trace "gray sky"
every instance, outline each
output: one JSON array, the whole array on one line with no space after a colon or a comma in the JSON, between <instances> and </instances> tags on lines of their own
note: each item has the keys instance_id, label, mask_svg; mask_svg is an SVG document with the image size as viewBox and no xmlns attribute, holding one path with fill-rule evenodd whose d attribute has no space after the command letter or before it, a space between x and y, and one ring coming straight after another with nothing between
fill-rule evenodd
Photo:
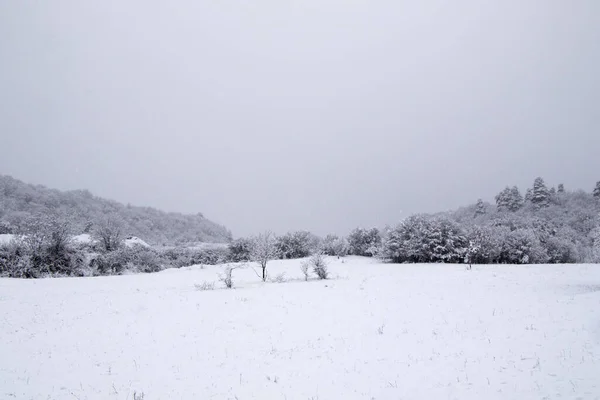
<instances>
[{"instance_id":1,"label":"gray sky","mask_svg":"<svg viewBox=\"0 0 600 400\"><path fill-rule=\"evenodd\" d=\"M536 176L543 176L549 184L591 190L600 174L600 1L437 1L267 0L250 2L230 1L4 1L0 3L0 172L25 181L62 189L86 188L103 197L173 211L200 213L229 227L237 237L269 228L278 232L297 229L344 234L354 227L392 224L411 213L441 211L474 202L479 197L489 200L507 184L529 187Z\"/></svg>"}]
</instances>

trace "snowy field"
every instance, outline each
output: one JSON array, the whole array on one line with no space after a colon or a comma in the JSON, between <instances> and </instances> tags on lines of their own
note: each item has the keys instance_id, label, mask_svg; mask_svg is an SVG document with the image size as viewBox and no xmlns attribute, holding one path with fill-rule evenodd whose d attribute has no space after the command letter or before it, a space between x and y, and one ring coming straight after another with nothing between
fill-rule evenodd
<instances>
[{"instance_id":1,"label":"snowy field","mask_svg":"<svg viewBox=\"0 0 600 400\"><path fill-rule=\"evenodd\" d=\"M133 399L133 392L144 393L144 400L197 399L320 399L600 399L600 265L541 266L484 266L467 272L462 265L384 265L368 259L348 258L344 263L332 258L330 265L334 280L302 282L299 261L279 261L268 264L271 277L285 272L289 282L262 284L251 269L234 271L235 290L198 291L194 284L216 280L221 267L194 267L146 275L32 280L0 279L0 399Z\"/></svg>"}]
</instances>

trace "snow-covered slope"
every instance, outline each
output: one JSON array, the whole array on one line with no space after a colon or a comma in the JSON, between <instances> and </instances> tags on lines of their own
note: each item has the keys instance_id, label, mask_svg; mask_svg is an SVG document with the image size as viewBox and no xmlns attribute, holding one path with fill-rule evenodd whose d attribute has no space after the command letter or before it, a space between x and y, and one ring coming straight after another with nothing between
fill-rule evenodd
<instances>
[{"instance_id":1,"label":"snow-covered slope","mask_svg":"<svg viewBox=\"0 0 600 400\"><path fill-rule=\"evenodd\" d=\"M285 272L290 282L261 284L251 268L233 272L237 290L196 291L194 284L216 280L221 267L169 270L149 275L33 280L0 279L0 399L132 399L134 391L145 393L145 399L489 399L595 399L600 397L600 268L596 265L542 266L488 266L467 271L460 265L382 265L366 259L330 260L334 280L302 282L298 260L273 262L269 265L271 276Z\"/></svg>"}]
</instances>

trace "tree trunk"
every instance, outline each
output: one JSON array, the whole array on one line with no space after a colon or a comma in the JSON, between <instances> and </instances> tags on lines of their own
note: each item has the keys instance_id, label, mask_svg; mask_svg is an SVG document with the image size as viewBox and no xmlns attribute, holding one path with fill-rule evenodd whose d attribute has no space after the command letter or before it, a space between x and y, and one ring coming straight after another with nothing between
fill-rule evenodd
<instances>
[{"instance_id":1,"label":"tree trunk","mask_svg":"<svg viewBox=\"0 0 600 400\"><path fill-rule=\"evenodd\" d=\"M263 282L266 282L266 267L264 264L262 267L262 278Z\"/></svg>"}]
</instances>

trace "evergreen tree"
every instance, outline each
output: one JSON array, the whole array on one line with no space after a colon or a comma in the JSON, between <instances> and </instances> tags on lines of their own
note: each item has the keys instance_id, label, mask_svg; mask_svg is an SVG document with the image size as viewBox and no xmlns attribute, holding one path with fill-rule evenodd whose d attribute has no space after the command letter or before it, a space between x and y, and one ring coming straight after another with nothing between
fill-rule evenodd
<instances>
[{"instance_id":1,"label":"evergreen tree","mask_svg":"<svg viewBox=\"0 0 600 400\"><path fill-rule=\"evenodd\" d=\"M510 210L511 204L511 199L512 197L511 192L511 188L507 187L502 191L495 197L498 212L499 211L506 211Z\"/></svg>"},{"instance_id":2,"label":"evergreen tree","mask_svg":"<svg viewBox=\"0 0 600 400\"><path fill-rule=\"evenodd\" d=\"M531 201L536 205L540 207L544 207L548 206L550 194L545 184L544 180L540 177L535 179L533 189L533 193Z\"/></svg>"},{"instance_id":3,"label":"evergreen tree","mask_svg":"<svg viewBox=\"0 0 600 400\"><path fill-rule=\"evenodd\" d=\"M473 216L477 217L481 215L485 215L486 213L486 209L485 204L482 199L478 199L476 204L475 215Z\"/></svg>"},{"instance_id":4,"label":"evergreen tree","mask_svg":"<svg viewBox=\"0 0 600 400\"><path fill-rule=\"evenodd\" d=\"M514 186L510 191L509 206L509 210L513 212L517 211L522 207L523 203L523 198L518 188L519 187Z\"/></svg>"},{"instance_id":5,"label":"evergreen tree","mask_svg":"<svg viewBox=\"0 0 600 400\"><path fill-rule=\"evenodd\" d=\"M593 191L593 196L597 198L600 198L600 181L596 183L596 186L594 190Z\"/></svg>"},{"instance_id":6,"label":"evergreen tree","mask_svg":"<svg viewBox=\"0 0 600 400\"><path fill-rule=\"evenodd\" d=\"M530 188L528 188L526 192L525 198L525 202L531 202L533 195L533 190Z\"/></svg>"},{"instance_id":7,"label":"evergreen tree","mask_svg":"<svg viewBox=\"0 0 600 400\"><path fill-rule=\"evenodd\" d=\"M565 189L563 184L562 183L558 185L558 189L557 192L560 193L565 193Z\"/></svg>"}]
</instances>

